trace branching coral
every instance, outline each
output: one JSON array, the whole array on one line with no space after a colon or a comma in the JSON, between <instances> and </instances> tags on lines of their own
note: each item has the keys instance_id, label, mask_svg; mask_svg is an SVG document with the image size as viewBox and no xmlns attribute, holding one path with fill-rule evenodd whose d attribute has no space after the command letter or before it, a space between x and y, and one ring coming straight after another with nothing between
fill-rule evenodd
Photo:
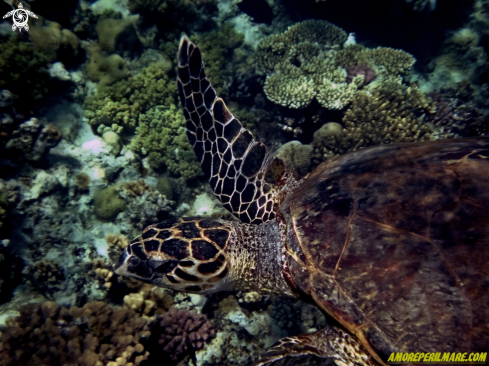
<instances>
[{"instance_id":1,"label":"branching coral","mask_svg":"<svg viewBox=\"0 0 489 366\"><path fill-rule=\"evenodd\" d=\"M135 76L130 77L126 80L122 80L112 85L99 89L94 97L88 99L84 105L85 113L89 123L96 126L117 124L126 130L133 131L138 124L139 115L158 105L168 105L176 103L176 85L173 78L169 78L165 71L167 68L167 64L156 62L151 64Z\"/></svg>"},{"instance_id":2,"label":"branching coral","mask_svg":"<svg viewBox=\"0 0 489 366\"><path fill-rule=\"evenodd\" d=\"M133 150L143 154L149 154L149 163L154 168L167 167L169 171L178 176L182 176L186 179L192 179L201 175L201 170L194 153L186 137L184 117L182 111L173 104L168 107L156 107L139 116L139 126L137 129L137 135L131 143L130 148Z\"/></svg>"},{"instance_id":3,"label":"branching coral","mask_svg":"<svg viewBox=\"0 0 489 366\"><path fill-rule=\"evenodd\" d=\"M56 263L50 260L45 259L34 263L33 267L31 265L28 269L34 283L41 293L48 295L48 299L55 292L61 291L65 289L65 278L63 269Z\"/></svg>"},{"instance_id":4,"label":"branching coral","mask_svg":"<svg viewBox=\"0 0 489 366\"><path fill-rule=\"evenodd\" d=\"M148 321L140 317L134 312L127 309L113 309L107 304L103 302L95 302L86 304L83 308L73 307L69 309L60 306L53 302L46 302L42 305L36 304L26 305L20 309L20 316L9 322L6 328L2 330L2 339L0 343L0 365L4 366L27 365L78 365L109 366L138 365L149 357L142 342L150 336Z\"/></svg>"},{"instance_id":5,"label":"branching coral","mask_svg":"<svg viewBox=\"0 0 489 366\"><path fill-rule=\"evenodd\" d=\"M258 71L267 75L264 88L265 93L270 100L280 105L292 108L305 108L315 97L324 108L335 110L343 109L349 104L356 93L363 85L366 78L367 83L371 81L372 75L379 74L386 76L397 76L409 70L415 61L412 56L402 51L386 48L369 49L359 45L353 44L340 50L346 39L346 32L326 21L309 20L290 27L284 34L269 36L260 42L258 46L255 59ZM348 77L345 69L354 70L363 70L363 72L356 72Z\"/></svg>"},{"instance_id":6,"label":"branching coral","mask_svg":"<svg viewBox=\"0 0 489 366\"><path fill-rule=\"evenodd\" d=\"M193 314L185 310L178 310L173 308L168 312L161 316L152 331L160 334L159 343L163 348L164 352L170 354L173 360L177 360L185 353L189 351L195 351L201 349L205 343L215 336L215 330L212 325L207 319L205 315Z\"/></svg>"},{"instance_id":7,"label":"branching coral","mask_svg":"<svg viewBox=\"0 0 489 366\"><path fill-rule=\"evenodd\" d=\"M351 151L370 146L398 142L409 142L430 140L434 129L423 121L424 114L434 113L436 109L432 101L415 88L408 87L394 80L372 91L362 91L357 93L353 99L351 107L347 111L342 122L345 128L341 129L333 128L328 124L315 133L313 143L315 147L315 155L321 160L326 157Z\"/></svg>"}]
</instances>

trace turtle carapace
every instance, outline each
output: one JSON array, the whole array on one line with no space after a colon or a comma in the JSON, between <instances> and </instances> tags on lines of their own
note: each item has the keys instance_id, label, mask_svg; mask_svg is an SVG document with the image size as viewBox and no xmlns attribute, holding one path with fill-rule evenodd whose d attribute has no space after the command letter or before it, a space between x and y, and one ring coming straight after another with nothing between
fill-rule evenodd
<instances>
[{"instance_id":1,"label":"turtle carapace","mask_svg":"<svg viewBox=\"0 0 489 366\"><path fill-rule=\"evenodd\" d=\"M179 43L178 88L187 123L187 135L211 187L224 206L242 222L197 218L184 218L164 221L149 227L122 254L116 268L116 273L179 291L209 293L226 289L251 290L305 296L335 320L338 326L329 326L315 333L283 339L266 353L257 365L284 364L285 359L316 359L349 365L386 364L391 352L486 352L489 338L489 138L443 140L430 142L386 145L369 148L327 160L302 181L296 181L281 159L272 156L233 116L207 80L200 50L184 35Z\"/></svg>"}]
</instances>

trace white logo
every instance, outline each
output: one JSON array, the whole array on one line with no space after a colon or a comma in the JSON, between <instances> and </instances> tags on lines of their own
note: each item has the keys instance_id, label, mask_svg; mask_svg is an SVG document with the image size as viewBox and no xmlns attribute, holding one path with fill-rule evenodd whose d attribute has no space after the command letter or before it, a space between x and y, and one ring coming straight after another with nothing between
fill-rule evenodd
<instances>
[{"instance_id":1,"label":"white logo","mask_svg":"<svg viewBox=\"0 0 489 366\"><path fill-rule=\"evenodd\" d=\"M20 3L19 2L18 8L11 11L4 15L3 18L4 19L8 17L12 16L13 21L12 30L14 31L18 28L20 33L23 27L27 32L29 29L29 27L27 23L28 21L29 15L35 18L39 18L34 13L29 10L24 9L22 4Z\"/></svg>"}]
</instances>

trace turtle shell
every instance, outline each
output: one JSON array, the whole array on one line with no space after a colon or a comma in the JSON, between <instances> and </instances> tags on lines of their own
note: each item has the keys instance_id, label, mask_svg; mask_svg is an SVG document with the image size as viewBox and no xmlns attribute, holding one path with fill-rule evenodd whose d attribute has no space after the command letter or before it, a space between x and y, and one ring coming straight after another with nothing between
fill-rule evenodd
<instances>
[{"instance_id":1,"label":"turtle shell","mask_svg":"<svg viewBox=\"0 0 489 366\"><path fill-rule=\"evenodd\" d=\"M317 304L353 333L379 362L386 362L391 352L468 352L487 351L489 336L489 139L466 139L415 144L385 145L345 155L325 162L308 177L299 188L282 203L281 210L287 222L289 254L287 261L291 277L298 290L312 297Z\"/></svg>"}]
</instances>

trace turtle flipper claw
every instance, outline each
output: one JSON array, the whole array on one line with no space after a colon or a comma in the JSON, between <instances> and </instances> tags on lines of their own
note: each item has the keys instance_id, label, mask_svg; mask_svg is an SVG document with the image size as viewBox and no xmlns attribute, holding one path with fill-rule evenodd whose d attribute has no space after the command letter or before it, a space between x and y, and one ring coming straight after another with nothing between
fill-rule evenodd
<instances>
[{"instance_id":1,"label":"turtle flipper claw","mask_svg":"<svg viewBox=\"0 0 489 366\"><path fill-rule=\"evenodd\" d=\"M326 327L316 332L292 337L287 337L280 340L265 353L259 361L255 362L252 366L280 366L319 365L323 366L330 365L343 366L350 365L361 366L374 365L372 359L362 347L359 342L347 333L336 327Z\"/></svg>"},{"instance_id":2,"label":"turtle flipper claw","mask_svg":"<svg viewBox=\"0 0 489 366\"><path fill-rule=\"evenodd\" d=\"M259 224L273 219L275 215L273 206L274 200L273 185L266 180L266 171L272 161L278 158L269 158L265 145L255 140L250 132L246 130L227 108L223 100L219 98L206 77L202 55L199 49L184 34L180 41L178 57L178 76L177 80L179 95L187 122L187 135L204 172L215 194L227 209L245 223Z\"/></svg>"}]
</instances>

